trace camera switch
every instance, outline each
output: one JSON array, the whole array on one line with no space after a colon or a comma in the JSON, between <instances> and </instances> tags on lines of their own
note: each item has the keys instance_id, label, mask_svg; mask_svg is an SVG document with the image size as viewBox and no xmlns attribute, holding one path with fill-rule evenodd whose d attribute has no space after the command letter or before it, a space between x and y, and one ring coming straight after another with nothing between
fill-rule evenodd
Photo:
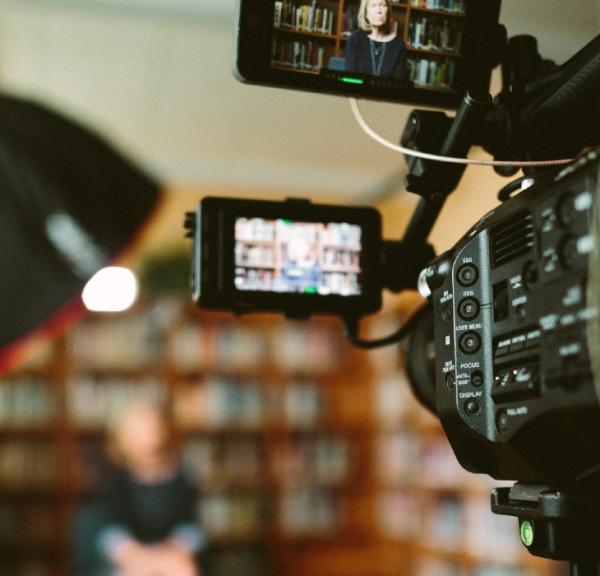
<instances>
[{"instance_id":1,"label":"camera switch","mask_svg":"<svg viewBox=\"0 0 600 576\"><path fill-rule=\"evenodd\" d=\"M479 387L483 384L484 380L483 374L480 370L473 372L470 379L472 385Z\"/></svg>"},{"instance_id":2,"label":"camera switch","mask_svg":"<svg viewBox=\"0 0 600 576\"><path fill-rule=\"evenodd\" d=\"M442 320L447 322L448 321L452 319L453 314L453 310L451 305L449 304L445 304L442 310Z\"/></svg>"}]
</instances>

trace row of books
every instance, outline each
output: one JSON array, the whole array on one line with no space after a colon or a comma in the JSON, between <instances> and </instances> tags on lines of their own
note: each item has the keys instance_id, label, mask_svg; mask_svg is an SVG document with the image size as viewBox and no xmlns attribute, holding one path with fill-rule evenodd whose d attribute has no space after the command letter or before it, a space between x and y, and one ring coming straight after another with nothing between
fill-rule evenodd
<instances>
[{"instance_id":1,"label":"row of books","mask_svg":"<svg viewBox=\"0 0 600 576\"><path fill-rule=\"evenodd\" d=\"M0 380L0 427L17 427L26 426L30 427L47 425L52 422L56 414L56 402L51 383L39 377L23 376Z\"/></svg>"},{"instance_id":2,"label":"row of books","mask_svg":"<svg viewBox=\"0 0 600 576\"><path fill-rule=\"evenodd\" d=\"M222 486L227 487L258 487L265 484L265 463L267 458L264 445L260 440L239 438L231 439L196 438L186 441L183 450L183 458L185 467L194 483L199 489L205 491Z\"/></svg>"},{"instance_id":3,"label":"row of books","mask_svg":"<svg viewBox=\"0 0 600 576\"><path fill-rule=\"evenodd\" d=\"M330 327L311 323L295 323L287 322L276 326L265 327L230 323L186 323L177 328L166 342L167 358L174 369L179 371L208 370L217 370L227 373L256 370L271 367L287 372L299 371L316 375L331 372L340 360L339 339Z\"/></svg>"},{"instance_id":4,"label":"row of books","mask_svg":"<svg viewBox=\"0 0 600 576\"><path fill-rule=\"evenodd\" d=\"M270 414L268 397L261 382L252 380L238 380L233 378L214 376L208 376L203 380L201 385L179 385L173 404L175 418L178 424L184 428L193 429L232 429L259 430L268 424Z\"/></svg>"},{"instance_id":5,"label":"row of books","mask_svg":"<svg viewBox=\"0 0 600 576\"><path fill-rule=\"evenodd\" d=\"M459 489L466 486L471 486L474 490L479 488L478 483L459 465L449 444L442 436L425 438L410 432L402 430L394 433L385 435L378 441L376 453L376 466L379 478L386 486L409 487L417 485L429 487L433 489Z\"/></svg>"},{"instance_id":6,"label":"row of books","mask_svg":"<svg viewBox=\"0 0 600 576\"><path fill-rule=\"evenodd\" d=\"M299 31L319 33L329 35L334 34L335 24L335 14L337 10L319 4L317 0L313 0L310 4L302 4L298 3L293 0L283 0L274 2L274 26L277 27L293 29Z\"/></svg>"},{"instance_id":7,"label":"row of books","mask_svg":"<svg viewBox=\"0 0 600 576\"><path fill-rule=\"evenodd\" d=\"M276 267L275 248L272 244L253 244L237 241L235 247L235 262L236 266L252 266L266 268L272 268Z\"/></svg>"},{"instance_id":8,"label":"row of books","mask_svg":"<svg viewBox=\"0 0 600 576\"><path fill-rule=\"evenodd\" d=\"M258 536L264 532L268 523L268 513L266 499L262 494L207 494L198 499L198 514L199 522L209 539L219 538L245 537L249 538Z\"/></svg>"},{"instance_id":9,"label":"row of books","mask_svg":"<svg viewBox=\"0 0 600 576\"><path fill-rule=\"evenodd\" d=\"M259 218L241 218L235 221L235 241L254 244L259 243L271 244L302 240L323 246L336 246L359 250L361 238L361 230L360 226L343 223L327 223L329 224L302 222L292 222L284 220L266 220Z\"/></svg>"},{"instance_id":10,"label":"row of books","mask_svg":"<svg viewBox=\"0 0 600 576\"><path fill-rule=\"evenodd\" d=\"M287 493L281 499L279 515L279 522L282 530L292 536L311 535L331 535L338 531L343 524L345 515L344 510L343 500L340 494L332 490L322 489L301 488Z\"/></svg>"},{"instance_id":11,"label":"row of books","mask_svg":"<svg viewBox=\"0 0 600 576\"><path fill-rule=\"evenodd\" d=\"M350 479L353 465L349 446L347 440L339 437L323 437L315 439L306 439L294 442L288 442L280 444L271 456L274 477L290 486L297 485L337 485Z\"/></svg>"},{"instance_id":12,"label":"row of books","mask_svg":"<svg viewBox=\"0 0 600 576\"><path fill-rule=\"evenodd\" d=\"M466 14L466 4L465 0L410 0L410 5L417 8L432 10L440 10L460 14Z\"/></svg>"},{"instance_id":13,"label":"row of books","mask_svg":"<svg viewBox=\"0 0 600 576\"><path fill-rule=\"evenodd\" d=\"M360 294L360 286L357 271L354 267L350 270L338 270L333 265L331 269L310 268L310 273L314 275L313 279L307 280L308 288L297 287L297 291L310 291L325 295L331 294L352 295ZM252 267L237 266L235 284L238 289L243 290L274 292L289 291L289 276L283 275L275 270Z\"/></svg>"},{"instance_id":14,"label":"row of books","mask_svg":"<svg viewBox=\"0 0 600 576\"><path fill-rule=\"evenodd\" d=\"M338 530L343 520L343 507L340 496L334 492L324 489L302 489L287 492L281 497L276 509L269 506L265 494L209 494L199 498L198 505L198 516L200 524L206 532L209 539L228 538L255 538L261 536L275 521L283 533L292 536L333 534Z\"/></svg>"},{"instance_id":15,"label":"row of books","mask_svg":"<svg viewBox=\"0 0 600 576\"><path fill-rule=\"evenodd\" d=\"M199 438L188 441L184 446L184 460L186 468L197 487L203 491L208 492L222 488L262 488L269 482L269 469L272 470L273 479L289 488L295 485L306 485L333 486L349 479L352 468L349 446L346 440L342 438L321 437L315 439L283 442L267 455L266 448L263 442L252 439L219 439Z\"/></svg>"},{"instance_id":16,"label":"row of books","mask_svg":"<svg viewBox=\"0 0 600 576\"><path fill-rule=\"evenodd\" d=\"M477 561L514 565L523 560L523 551L518 532L518 525L513 518L493 514L490 508L489 495L437 493L424 494L418 491L381 491L377 503L377 514L379 529L388 537L411 541L416 539L424 548L449 553L465 553Z\"/></svg>"},{"instance_id":17,"label":"row of books","mask_svg":"<svg viewBox=\"0 0 600 576\"><path fill-rule=\"evenodd\" d=\"M430 489L453 490L468 489L472 492L486 494L496 484L486 476L474 475L464 470L457 460L447 439L442 433L422 434L417 433L413 430L400 428L395 431L382 433L376 442L375 465L379 479L384 485L409 488L416 485Z\"/></svg>"},{"instance_id":18,"label":"row of books","mask_svg":"<svg viewBox=\"0 0 600 576\"><path fill-rule=\"evenodd\" d=\"M178 425L188 429L240 429L257 430L267 425L279 422L293 429L308 429L324 419L327 406L327 400L319 384L313 381L297 380L284 384L246 378L242 379L228 376L209 375L199 380L182 382L177 385L173 398L174 416ZM161 403L166 397L166 386L161 380L148 376L136 378L103 376L91 374L70 380L67 387L67 415L73 424L82 428L102 428L138 399Z\"/></svg>"},{"instance_id":19,"label":"row of books","mask_svg":"<svg viewBox=\"0 0 600 576\"><path fill-rule=\"evenodd\" d=\"M156 365L161 356L160 343L162 335L161 326L156 323L153 313L149 312L131 316L114 316L110 318L105 318L102 322L93 320L80 324L68 339L68 353L75 365L87 368L94 367L99 367L105 370L112 369L136 369L152 367Z\"/></svg>"},{"instance_id":20,"label":"row of books","mask_svg":"<svg viewBox=\"0 0 600 576\"><path fill-rule=\"evenodd\" d=\"M166 362L173 371L215 370L234 372L275 367L284 371L293 371L302 366L303 371L317 374L330 371L332 364L338 360L338 348L335 335L328 327L314 323L299 327L291 323L282 323L277 326L254 323L240 323L220 321L181 321L182 315L165 314L166 319L161 319L155 309L144 309L142 313L121 317L83 322L68 339L68 354L77 373L96 370L104 372L135 371L158 371Z\"/></svg>"},{"instance_id":21,"label":"row of books","mask_svg":"<svg viewBox=\"0 0 600 576\"><path fill-rule=\"evenodd\" d=\"M463 23L446 18L430 17L422 17L410 20L407 43L410 48L449 52L459 54L461 50L463 27Z\"/></svg>"},{"instance_id":22,"label":"row of books","mask_svg":"<svg viewBox=\"0 0 600 576\"><path fill-rule=\"evenodd\" d=\"M5 558L0 566L0 576L50 576L56 573L50 560L26 558Z\"/></svg>"},{"instance_id":23,"label":"row of books","mask_svg":"<svg viewBox=\"0 0 600 576\"><path fill-rule=\"evenodd\" d=\"M131 403L140 400L147 400L153 402L162 402L166 397L166 388L163 382L152 376L145 376L140 378L101 376L91 374L80 376L69 381L67 387L67 413L71 422L82 429L91 428L103 428L126 410Z\"/></svg>"},{"instance_id":24,"label":"row of books","mask_svg":"<svg viewBox=\"0 0 600 576\"><path fill-rule=\"evenodd\" d=\"M412 572L413 576L548 576L549 572L534 570L530 568L519 565L515 566L506 566L489 563L477 564L467 569L465 566L454 561L445 559L431 555L424 555L419 558Z\"/></svg>"},{"instance_id":25,"label":"row of books","mask_svg":"<svg viewBox=\"0 0 600 576\"><path fill-rule=\"evenodd\" d=\"M286 67L301 71L318 72L323 68L325 61L325 48L317 42L311 40L301 41L280 37L275 37L273 41L272 56L272 66Z\"/></svg>"},{"instance_id":26,"label":"row of books","mask_svg":"<svg viewBox=\"0 0 600 576\"><path fill-rule=\"evenodd\" d=\"M165 348L168 362L175 370L184 371L215 369L220 369L224 371L247 371L256 369L269 363L270 357L269 335L259 326L250 326L241 324L208 322L204 323L189 322L179 326L167 340Z\"/></svg>"},{"instance_id":27,"label":"row of books","mask_svg":"<svg viewBox=\"0 0 600 576\"><path fill-rule=\"evenodd\" d=\"M245 576L276 576L276 573L269 558L268 546L263 546L259 544L255 546L251 544L246 546L239 545L210 549L210 541L209 543L209 550L203 554L203 568L208 575L215 576L230 576L236 574L242 574Z\"/></svg>"},{"instance_id":28,"label":"row of books","mask_svg":"<svg viewBox=\"0 0 600 576\"><path fill-rule=\"evenodd\" d=\"M293 429L305 429L315 425L325 417L327 406L327 400L320 386L314 382L302 380L292 381L286 385L259 380L210 375L200 380L182 382L176 388L173 401L174 413L177 423L184 428L233 429L259 429L271 424L281 423Z\"/></svg>"},{"instance_id":29,"label":"row of books","mask_svg":"<svg viewBox=\"0 0 600 576\"><path fill-rule=\"evenodd\" d=\"M53 542L55 533L56 515L51 507L47 505L23 504L17 504L0 501L0 543L4 544L25 542L38 545L49 544Z\"/></svg>"},{"instance_id":30,"label":"row of books","mask_svg":"<svg viewBox=\"0 0 600 576\"><path fill-rule=\"evenodd\" d=\"M58 466L58 458L55 446L49 442L26 442L12 440L0 442L0 486L12 488L30 488L51 486L57 480Z\"/></svg>"},{"instance_id":31,"label":"row of books","mask_svg":"<svg viewBox=\"0 0 600 576\"><path fill-rule=\"evenodd\" d=\"M454 84L456 65L453 60L439 60L428 58L418 58L412 57L407 59L408 76L411 81L418 85L427 87L451 89Z\"/></svg>"},{"instance_id":32,"label":"row of books","mask_svg":"<svg viewBox=\"0 0 600 576\"><path fill-rule=\"evenodd\" d=\"M258 244L260 245L237 242L235 249L235 266L282 269L286 264L287 249L285 245L274 246ZM353 250L342 247L314 247L319 249L316 255L316 260L313 265L328 268L358 269L360 256L358 249Z\"/></svg>"}]
</instances>

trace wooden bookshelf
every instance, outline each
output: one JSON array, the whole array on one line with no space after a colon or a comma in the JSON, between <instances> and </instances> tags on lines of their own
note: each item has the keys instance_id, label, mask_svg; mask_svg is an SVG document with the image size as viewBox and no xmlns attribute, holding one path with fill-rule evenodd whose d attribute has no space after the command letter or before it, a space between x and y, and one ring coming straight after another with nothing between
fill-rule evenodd
<instances>
[{"instance_id":1,"label":"wooden bookshelf","mask_svg":"<svg viewBox=\"0 0 600 576\"><path fill-rule=\"evenodd\" d=\"M117 410L135 397L166 398L184 440L183 456L198 491L198 510L210 544L207 553L212 575L229 574L230 567L244 557L244 574L291 574L298 557L327 546L344 548L348 542L371 539L364 511L367 497L361 481L369 465L371 427L365 425L370 406L367 376L342 336L339 323L321 319L308 322L287 322L275 316L256 316L240 319L226 314L205 314L179 300L166 298L140 304L137 309L119 316L90 315L60 341L41 363L22 367L0 379L0 551L10 559L10 576L28 575L57 576L68 573L71 519L79 501L92 493L106 469L103 448L106 424ZM43 529L52 525L52 539Z\"/></svg>"},{"instance_id":2,"label":"wooden bookshelf","mask_svg":"<svg viewBox=\"0 0 600 576\"><path fill-rule=\"evenodd\" d=\"M360 0L317 0L316 4L308 0L273 0L275 38L273 50L273 67L307 73L318 74L322 68L327 68L331 58L343 59L346 41L352 32L358 28L356 16ZM406 2L390 2L397 32L403 39L407 52L407 75L418 87L439 90L452 90L456 62L461 58L462 31L465 21L465 0L410 0Z\"/></svg>"}]
</instances>

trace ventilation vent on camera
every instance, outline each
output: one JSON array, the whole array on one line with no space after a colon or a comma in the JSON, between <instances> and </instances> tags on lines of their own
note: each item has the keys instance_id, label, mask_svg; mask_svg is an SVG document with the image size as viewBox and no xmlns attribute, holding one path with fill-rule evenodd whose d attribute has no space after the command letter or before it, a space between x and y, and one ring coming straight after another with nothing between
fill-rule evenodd
<instances>
[{"instance_id":1,"label":"ventilation vent on camera","mask_svg":"<svg viewBox=\"0 0 600 576\"><path fill-rule=\"evenodd\" d=\"M491 234L492 264L494 268L507 263L518 257L528 253L533 248L534 242L534 232L533 217L531 213L525 210L513 216L494 228Z\"/></svg>"}]
</instances>

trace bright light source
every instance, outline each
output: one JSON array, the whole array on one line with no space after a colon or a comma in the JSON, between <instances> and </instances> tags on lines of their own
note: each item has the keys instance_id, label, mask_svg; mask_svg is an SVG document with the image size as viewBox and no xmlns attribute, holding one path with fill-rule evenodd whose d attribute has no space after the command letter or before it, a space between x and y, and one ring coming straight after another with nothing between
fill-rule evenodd
<instances>
[{"instance_id":1,"label":"bright light source","mask_svg":"<svg viewBox=\"0 0 600 576\"><path fill-rule=\"evenodd\" d=\"M99 270L88 282L84 288L82 295L83 302L88 310L98 312L120 312L126 310L132 306L138 296L138 284L136 276L127 268L110 266Z\"/></svg>"}]
</instances>

